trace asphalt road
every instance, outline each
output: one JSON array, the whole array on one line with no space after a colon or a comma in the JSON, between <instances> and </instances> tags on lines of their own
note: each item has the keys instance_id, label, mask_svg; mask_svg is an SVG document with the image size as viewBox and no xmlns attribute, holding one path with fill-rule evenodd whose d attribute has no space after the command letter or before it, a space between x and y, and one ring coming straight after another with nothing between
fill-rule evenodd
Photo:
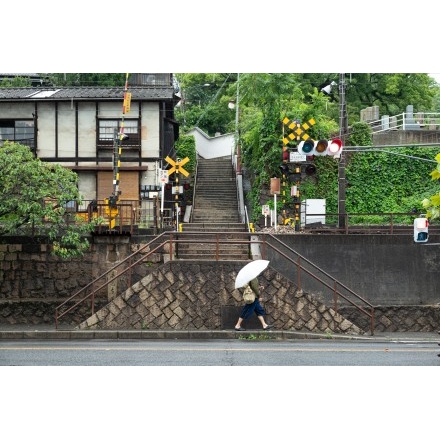
<instances>
[{"instance_id":1,"label":"asphalt road","mask_svg":"<svg viewBox=\"0 0 440 440\"><path fill-rule=\"evenodd\" d=\"M92 340L0 340L0 366L7 366L440 366L440 348L437 343L423 341L401 342L389 341L389 342L317 340L284 340L280 341L252 340L107 340L94 339Z\"/></svg>"}]
</instances>

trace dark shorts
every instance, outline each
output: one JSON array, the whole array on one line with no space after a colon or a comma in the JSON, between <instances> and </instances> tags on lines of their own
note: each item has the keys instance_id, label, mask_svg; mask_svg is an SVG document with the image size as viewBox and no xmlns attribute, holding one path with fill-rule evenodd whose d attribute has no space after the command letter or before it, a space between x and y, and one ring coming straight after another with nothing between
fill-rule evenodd
<instances>
[{"instance_id":1,"label":"dark shorts","mask_svg":"<svg viewBox=\"0 0 440 440\"><path fill-rule=\"evenodd\" d=\"M265 311L263 307L257 298L252 304L245 304L242 309L240 316L240 317L244 319L248 319L252 314L254 312L255 312L257 316L263 316L265 315Z\"/></svg>"}]
</instances>

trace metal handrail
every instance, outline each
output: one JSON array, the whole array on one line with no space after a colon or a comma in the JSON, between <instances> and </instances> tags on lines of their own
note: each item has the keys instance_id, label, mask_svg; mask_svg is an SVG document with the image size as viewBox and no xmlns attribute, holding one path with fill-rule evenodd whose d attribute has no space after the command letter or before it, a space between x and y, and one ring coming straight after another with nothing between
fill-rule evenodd
<instances>
[{"instance_id":1,"label":"metal handrail","mask_svg":"<svg viewBox=\"0 0 440 440\"><path fill-rule=\"evenodd\" d=\"M91 300L91 315L95 314L95 298L99 291L125 274L129 276L128 289L132 286L131 277L134 268L144 261L147 257L161 249L165 249L165 245L169 245L169 260L173 260L174 251L179 243L208 243L215 244L215 260L220 261L219 249L220 244L230 246L237 244L260 244L263 250L263 259L266 255L268 247L277 253L296 267L298 272L297 283L297 288L302 289L301 273L306 273L332 292L335 310L337 311L338 299L342 298L355 307L370 319L370 332L374 335L374 306L353 291L294 250L283 243L272 234L256 234L251 236L247 233L234 232L234 237L245 237L237 239L231 238L231 232L217 232L213 233L205 232L164 232L142 246L135 252L96 278L58 306L55 310L55 325L58 329L59 320L87 300ZM371 312L367 311L348 297L350 295L370 308ZM296 260L287 255L280 247L295 255ZM321 277L306 268L306 264L314 268ZM333 286L324 280L324 276L333 281ZM280 245L278 247L268 241L267 237ZM122 293L116 291L116 296ZM203 235L208 238L202 240ZM136 259L137 255L141 257ZM155 248L151 247L156 244Z\"/></svg>"},{"instance_id":2,"label":"metal handrail","mask_svg":"<svg viewBox=\"0 0 440 440\"><path fill-rule=\"evenodd\" d=\"M142 246L136 251L103 273L55 308L55 326L58 328L59 319L89 299L91 299L91 314L94 315L95 296L101 289L113 282L123 274L128 273L130 280L133 267L143 261L149 256L162 248L167 242L172 243L171 240L162 242L156 247L148 252L143 252L147 249L151 247L151 245L163 238L167 234L164 232L146 244ZM116 270L127 262L129 263L128 267L121 271ZM142 257L133 264L131 262L135 256L140 255ZM67 305L78 298L79 299L70 306ZM107 277L112 273L117 273L112 277ZM87 293L89 289L92 289L91 293ZM61 311L64 307L68 307L65 310ZM131 285L131 280L128 284Z\"/></svg>"},{"instance_id":3,"label":"metal handrail","mask_svg":"<svg viewBox=\"0 0 440 440\"><path fill-rule=\"evenodd\" d=\"M302 290L302 279L301 275L302 271L310 276L324 286L331 290L333 294L333 307L336 312L338 311L338 299L342 298L352 305L359 311L367 316L370 320L370 331L372 336L374 333L374 306L351 289L326 272L318 266L303 256L281 241L275 236L271 234L266 234L280 246L296 256L297 260L292 259L288 255L266 240L264 241L264 245L268 246L297 267L297 287ZM369 312L349 298L347 295L353 296L365 306L369 308L371 312ZM316 271L313 272L308 269L301 262L305 263ZM333 285L328 284L323 278L325 277L333 282ZM263 256L266 256L267 251L263 251ZM316 273L321 274L321 278L316 275ZM344 294L341 290L345 292Z\"/></svg>"}]
</instances>

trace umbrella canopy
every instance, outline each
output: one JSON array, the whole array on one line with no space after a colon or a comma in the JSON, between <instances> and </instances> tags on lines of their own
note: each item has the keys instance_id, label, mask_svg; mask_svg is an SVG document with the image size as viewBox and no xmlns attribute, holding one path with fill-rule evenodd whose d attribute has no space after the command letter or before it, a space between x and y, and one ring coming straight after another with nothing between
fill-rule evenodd
<instances>
[{"instance_id":1,"label":"umbrella canopy","mask_svg":"<svg viewBox=\"0 0 440 440\"><path fill-rule=\"evenodd\" d=\"M238 273L236 277L235 284L235 288L237 289L242 287L260 274L266 269L269 264L269 260L254 260L243 267Z\"/></svg>"}]
</instances>

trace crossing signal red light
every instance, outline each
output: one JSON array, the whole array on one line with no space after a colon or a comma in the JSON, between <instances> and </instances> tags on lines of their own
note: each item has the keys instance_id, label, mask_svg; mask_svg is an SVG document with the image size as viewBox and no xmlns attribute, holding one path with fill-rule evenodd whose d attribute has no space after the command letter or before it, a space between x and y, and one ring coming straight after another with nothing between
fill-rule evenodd
<instances>
[{"instance_id":1,"label":"crossing signal red light","mask_svg":"<svg viewBox=\"0 0 440 440\"><path fill-rule=\"evenodd\" d=\"M340 139L336 138L336 139L331 140L328 145L327 152L328 156L329 155L335 156L338 155L342 152L342 142Z\"/></svg>"}]
</instances>

